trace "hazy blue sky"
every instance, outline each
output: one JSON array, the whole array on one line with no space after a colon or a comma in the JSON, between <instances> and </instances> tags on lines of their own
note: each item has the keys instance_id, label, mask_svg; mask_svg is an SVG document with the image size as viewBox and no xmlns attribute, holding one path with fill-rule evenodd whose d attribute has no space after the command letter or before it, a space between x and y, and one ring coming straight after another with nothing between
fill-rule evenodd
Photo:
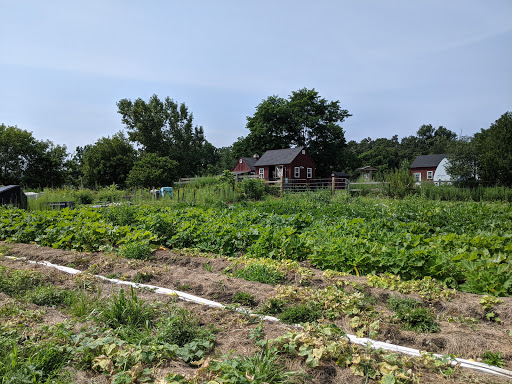
<instances>
[{"instance_id":1,"label":"hazy blue sky","mask_svg":"<svg viewBox=\"0 0 512 384\"><path fill-rule=\"evenodd\" d=\"M37 139L49 139L58 144L66 144L71 152L78 145L91 144L101 137L110 136L123 128L115 103L123 98L148 100L153 93L185 103L194 114L196 124L204 127L207 139L216 146L226 146L249 132L245 128L246 118L262 100L271 95L286 97L293 91L304 87L315 88L325 99L336 100L353 115L343 123L347 139L355 139L413 135L421 124L443 125L459 134L470 135L488 126L512 107L512 0L355 0L193 1L68 0L62 1L0 0L0 122L31 131Z\"/></svg>"}]
</instances>

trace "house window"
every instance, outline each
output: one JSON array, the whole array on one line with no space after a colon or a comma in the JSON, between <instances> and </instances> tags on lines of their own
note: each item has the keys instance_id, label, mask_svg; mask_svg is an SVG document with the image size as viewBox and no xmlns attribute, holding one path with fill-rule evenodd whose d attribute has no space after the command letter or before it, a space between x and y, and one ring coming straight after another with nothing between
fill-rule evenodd
<instances>
[{"instance_id":1,"label":"house window","mask_svg":"<svg viewBox=\"0 0 512 384\"><path fill-rule=\"evenodd\" d=\"M429 180L433 179L433 171L427 171L427 179L431 179Z\"/></svg>"},{"instance_id":2,"label":"house window","mask_svg":"<svg viewBox=\"0 0 512 384\"><path fill-rule=\"evenodd\" d=\"M420 182L421 180L421 173L414 173L413 175L414 179L416 182Z\"/></svg>"},{"instance_id":3,"label":"house window","mask_svg":"<svg viewBox=\"0 0 512 384\"><path fill-rule=\"evenodd\" d=\"M259 168L259 177L260 179L264 179L264 168Z\"/></svg>"},{"instance_id":4,"label":"house window","mask_svg":"<svg viewBox=\"0 0 512 384\"><path fill-rule=\"evenodd\" d=\"M312 178L312 168L307 168L307 178Z\"/></svg>"},{"instance_id":5,"label":"house window","mask_svg":"<svg viewBox=\"0 0 512 384\"><path fill-rule=\"evenodd\" d=\"M239 161L240 164L244 161L240 158Z\"/></svg>"},{"instance_id":6,"label":"house window","mask_svg":"<svg viewBox=\"0 0 512 384\"><path fill-rule=\"evenodd\" d=\"M300 176L300 167L294 167L294 176L295 178L299 178Z\"/></svg>"}]
</instances>

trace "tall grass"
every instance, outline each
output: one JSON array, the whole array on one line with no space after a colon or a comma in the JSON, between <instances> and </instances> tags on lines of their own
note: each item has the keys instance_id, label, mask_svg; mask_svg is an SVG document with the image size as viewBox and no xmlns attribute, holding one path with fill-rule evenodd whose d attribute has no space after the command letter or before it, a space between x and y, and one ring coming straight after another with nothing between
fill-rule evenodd
<instances>
[{"instance_id":1,"label":"tall grass","mask_svg":"<svg viewBox=\"0 0 512 384\"><path fill-rule=\"evenodd\" d=\"M453 185L447 185L437 186L432 183L425 183L418 188L417 193L423 198L432 200L451 201L469 201L508 202L512 202L512 188L500 186L484 187L485 186L467 187L460 187Z\"/></svg>"}]
</instances>

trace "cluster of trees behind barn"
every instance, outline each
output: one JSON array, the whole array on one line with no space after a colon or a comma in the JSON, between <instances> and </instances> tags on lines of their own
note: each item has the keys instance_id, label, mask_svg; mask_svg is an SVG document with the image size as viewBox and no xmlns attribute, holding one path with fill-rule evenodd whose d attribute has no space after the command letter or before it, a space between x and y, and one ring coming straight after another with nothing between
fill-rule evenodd
<instances>
[{"instance_id":1,"label":"cluster of trees behind barn","mask_svg":"<svg viewBox=\"0 0 512 384\"><path fill-rule=\"evenodd\" d=\"M77 147L70 154L66 146L35 138L32 133L16 126L0 125L0 185L18 184L31 188L70 186L98 187L115 184L121 187L147 187L168 185L179 178L221 174L223 170L232 169L239 157L263 153L268 150L302 146L307 147L316 164L316 177L326 177L334 171L344 171L357 178L357 168L370 165L378 169L378 177L397 170L407 170L416 156L440 153L450 153L451 172L463 180L473 180L487 184L512 186L512 112L506 112L487 128L469 137L458 137L456 133L445 127L425 124L418 128L410 127L416 134L399 139L397 135L390 138L367 138L360 141L347 141L341 124L352 115L340 106L340 101L329 101L321 97L313 88L294 91L288 98L270 96L258 105L253 116L247 117L248 134L227 147L217 148L206 139L203 128L194 124L193 115L185 104L177 102L168 97L162 100L154 94L148 101L123 99L116 104L125 129L109 137L99 138L95 143Z\"/></svg>"}]
</instances>

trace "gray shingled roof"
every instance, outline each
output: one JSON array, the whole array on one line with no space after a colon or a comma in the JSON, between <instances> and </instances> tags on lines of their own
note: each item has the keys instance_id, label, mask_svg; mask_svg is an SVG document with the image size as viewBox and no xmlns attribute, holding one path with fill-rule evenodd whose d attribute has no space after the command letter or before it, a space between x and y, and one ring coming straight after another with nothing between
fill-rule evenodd
<instances>
[{"instance_id":1,"label":"gray shingled roof","mask_svg":"<svg viewBox=\"0 0 512 384\"><path fill-rule=\"evenodd\" d=\"M255 170L254 164L255 166L255 164L258 160L252 157L242 157L243 161L248 165L251 170L252 171L254 172Z\"/></svg>"},{"instance_id":2,"label":"gray shingled roof","mask_svg":"<svg viewBox=\"0 0 512 384\"><path fill-rule=\"evenodd\" d=\"M431 155L421 155L416 158L411 165L410 168L420 168L433 167L437 167L442 160L447 157L448 157L448 154L435 154Z\"/></svg>"},{"instance_id":3,"label":"gray shingled roof","mask_svg":"<svg viewBox=\"0 0 512 384\"><path fill-rule=\"evenodd\" d=\"M256 162L255 166L261 166L284 165L289 164L296 158L298 154L302 151L303 147L296 147L298 148L293 148L274 150L270 150L266 151L260 159Z\"/></svg>"}]
</instances>

